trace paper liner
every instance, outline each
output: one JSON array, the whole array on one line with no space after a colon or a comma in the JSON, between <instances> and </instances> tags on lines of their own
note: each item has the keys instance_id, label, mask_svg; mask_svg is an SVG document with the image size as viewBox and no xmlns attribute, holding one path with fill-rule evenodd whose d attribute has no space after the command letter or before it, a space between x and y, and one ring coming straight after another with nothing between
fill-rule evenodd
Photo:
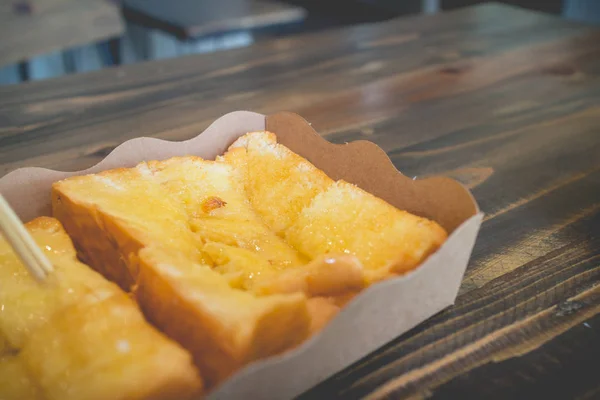
<instances>
[{"instance_id":1,"label":"paper liner","mask_svg":"<svg viewBox=\"0 0 600 400\"><path fill-rule=\"evenodd\" d=\"M209 397L217 399L286 399L294 397L400 335L454 302L483 217L469 191L452 179L439 177L412 180L398 172L382 149L370 142L361 141L340 145L330 143L317 134L305 120L295 114L281 113L268 116L239 110L221 117L195 138L180 143L145 137L130 140L117 147L98 164L84 171L62 172L39 168L25 168L14 171L0 179L0 191L22 219L27 221L41 215L51 215L50 189L53 182L70 176L94 173L118 167L131 167L144 160L159 160L179 155L196 155L210 160L222 153L238 137L248 132L268 129L276 134L279 142L310 161L334 179L344 179L384 199L398 208L435 220L452 233L440 249L415 270L401 277L390 279L374 285L357 295L322 331L300 346L284 354L250 364L221 385Z\"/></svg>"}]
</instances>

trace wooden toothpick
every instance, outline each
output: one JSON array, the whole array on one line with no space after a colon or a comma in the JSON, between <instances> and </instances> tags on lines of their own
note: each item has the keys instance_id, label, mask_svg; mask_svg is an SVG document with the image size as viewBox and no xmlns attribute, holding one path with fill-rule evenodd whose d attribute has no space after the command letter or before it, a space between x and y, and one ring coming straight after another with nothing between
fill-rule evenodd
<instances>
[{"instance_id":1,"label":"wooden toothpick","mask_svg":"<svg viewBox=\"0 0 600 400\"><path fill-rule=\"evenodd\" d=\"M39 281L43 281L53 270L53 266L49 260L38 246L25 227L3 196L0 193L0 228L6 239L20 258L25 266L34 277Z\"/></svg>"}]
</instances>

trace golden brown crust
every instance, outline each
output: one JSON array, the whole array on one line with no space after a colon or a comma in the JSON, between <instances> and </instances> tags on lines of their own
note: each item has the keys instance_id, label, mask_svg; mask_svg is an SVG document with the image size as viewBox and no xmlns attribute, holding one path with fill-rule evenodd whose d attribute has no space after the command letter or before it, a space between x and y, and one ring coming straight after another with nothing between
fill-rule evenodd
<instances>
[{"instance_id":1,"label":"golden brown crust","mask_svg":"<svg viewBox=\"0 0 600 400\"><path fill-rule=\"evenodd\" d=\"M286 147L277 143L275 134L265 131L247 133L231 145L224 157L225 162L229 163L244 174L244 184L247 195L253 207L267 226L277 234L283 236L284 231L294 223L302 209L309 205L313 198L333 183L332 179L305 159L294 153Z\"/></svg>"},{"instance_id":2,"label":"golden brown crust","mask_svg":"<svg viewBox=\"0 0 600 400\"><path fill-rule=\"evenodd\" d=\"M208 193L198 196L196 191L184 190L175 191L180 180L191 186L208 182L200 178L208 173L216 173L214 183L218 187L224 183L220 177L229 170L226 165L213 162L200 162L195 158L180 158L163 162L145 163L135 169L103 174L101 179L92 176L60 182L54 185L54 209L57 216L64 220L66 228L76 237L76 244L98 270L116 279L120 276L109 269L118 259L130 278L119 282L135 287L136 297L148 318L169 335L191 351L207 382L207 387L213 387L246 363L278 353L298 344L307 336L310 322L305 297L300 294L283 295L260 298L231 288L222 276L213 271L193 254L201 252L202 242L197 240L194 249L187 249L197 235L191 231L190 219L203 217L198 213L207 200L213 204L217 196L219 205L227 203L225 207L211 207L211 218L230 212L231 207L243 207L242 203ZM132 213L128 214L128 200L130 196L141 197L142 193L152 193L154 197L131 204ZM216 307L222 314L212 312ZM162 214L153 213L157 208Z\"/></svg>"},{"instance_id":3,"label":"golden brown crust","mask_svg":"<svg viewBox=\"0 0 600 400\"><path fill-rule=\"evenodd\" d=\"M167 340L163 335L148 325L132 301L122 291L106 297L88 296L57 314L36 332L24 346L19 356L25 362L32 377L38 384L48 399L74 400L91 399L123 398L144 400L151 399L163 400L182 399L191 399L201 393L201 382L191 362L191 357L176 344Z\"/></svg>"},{"instance_id":4,"label":"golden brown crust","mask_svg":"<svg viewBox=\"0 0 600 400\"><path fill-rule=\"evenodd\" d=\"M86 206L67 196L61 195L61 185L54 185L52 189L52 197L53 215L61 222L71 238L81 260L95 269L108 279L116 283L125 291L129 291L135 282L135 278L126 261L117 241L104 230L98 228L103 225L103 220L95 208ZM119 236L128 236L124 242L141 248L141 244L125 230ZM109 225L108 230L118 233L120 231Z\"/></svg>"},{"instance_id":5,"label":"golden brown crust","mask_svg":"<svg viewBox=\"0 0 600 400\"><path fill-rule=\"evenodd\" d=\"M314 297L308 300L309 311L311 315L311 326L310 328L311 336L321 331L327 324L330 320L334 318L341 309L341 307L336 304L334 299L323 297Z\"/></svg>"},{"instance_id":6,"label":"golden brown crust","mask_svg":"<svg viewBox=\"0 0 600 400\"><path fill-rule=\"evenodd\" d=\"M140 273L136 295L148 318L165 332L192 352L209 387L214 387L248 362L281 352L301 342L308 334L309 317L303 295L257 299L247 293L229 288L217 274L206 267L198 265L187 265L191 262L176 255L168 254L161 250L146 248L140 254Z\"/></svg>"},{"instance_id":7,"label":"golden brown crust","mask_svg":"<svg viewBox=\"0 0 600 400\"><path fill-rule=\"evenodd\" d=\"M3 255L0 267L0 303L4 304L0 318L0 338L10 337L14 360L26 367L27 376L21 376L23 371L13 368L1 371L2 378L17 381L29 378L31 387L39 387L40 398L70 400L115 398L168 400L173 399L190 399L201 393L202 383L189 353L147 323L134 301L114 284L78 261L71 241L58 220L47 217L39 217L25 225L55 267L42 286L28 274L4 241L0 240L0 251ZM9 390L24 389L0 384L0 399L10 395ZM29 393L20 398L37 398Z\"/></svg>"},{"instance_id":8,"label":"golden brown crust","mask_svg":"<svg viewBox=\"0 0 600 400\"><path fill-rule=\"evenodd\" d=\"M222 207L226 206L227 202L216 196L210 196L201 204L201 208L204 213L209 214L214 210L218 209Z\"/></svg>"},{"instance_id":9,"label":"golden brown crust","mask_svg":"<svg viewBox=\"0 0 600 400\"><path fill-rule=\"evenodd\" d=\"M268 132L253 132L241 137L217 161L206 161L196 157L176 157L163 161L149 161L132 168L107 171L100 174L73 178L54 184L53 205L56 216L62 220L83 257L97 269L126 288L134 287L136 298L151 321L192 352L209 388L213 388L246 363L291 349L319 330L365 287L379 280L402 274L417 267L444 242L448 235L438 224L397 209L380 199L344 181L335 182L306 160L276 142L275 134Z\"/></svg>"},{"instance_id":10,"label":"golden brown crust","mask_svg":"<svg viewBox=\"0 0 600 400\"><path fill-rule=\"evenodd\" d=\"M436 223L395 208L382 200L344 181L338 181L314 197L310 205L302 210L295 223L285 231L285 239L302 253L312 258L326 254L348 254L356 256L363 265L367 282L370 283L412 270L421 264L427 256L438 249L447 236L445 231Z\"/></svg>"},{"instance_id":11,"label":"golden brown crust","mask_svg":"<svg viewBox=\"0 0 600 400\"><path fill-rule=\"evenodd\" d=\"M356 257L347 255L336 255L332 254L319 257L301 268L293 268L282 271L274 276L269 276L257 280L252 290L259 295L265 295L277 293L288 293L301 292L311 296L336 296L360 290L365 287L366 283L363 268L361 264Z\"/></svg>"}]
</instances>

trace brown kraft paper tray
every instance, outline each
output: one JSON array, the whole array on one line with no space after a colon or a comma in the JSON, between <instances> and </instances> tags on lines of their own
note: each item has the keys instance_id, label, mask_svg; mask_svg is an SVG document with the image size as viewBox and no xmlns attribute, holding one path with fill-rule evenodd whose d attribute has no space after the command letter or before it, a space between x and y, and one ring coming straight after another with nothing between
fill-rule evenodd
<instances>
[{"instance_id":1,"label":"brown kraft paper tray","mask_svg":"<svg viewBox=\"0 0 600 400\"><path fill-rule=\"evenodd\" d=\"M22 219L28 221L38 216L51 215L50 191L52 183L70 176L88 174L119 167L132 167L142 161L166 159L173 156L196 155L209 160L221 155L234 140L248 132L268 130L276 134L279 142L311 162L335 180L344 179L402 209L437 221L450 233L449 237L442 247L415 270L405 275L378 283L366 289L348 304L324 329L297 348L284 354L250 364L235 374L209 395L210 399L288 399L294 397L388 342L454 303L463 276L483 217L469 191L456 181L442 177L412 180L398 172L383 150L371 142L360 141L339 145L330 143L317 134L307 122L296 114L282 113L266 116L248 111L237 111L221 117L199 135L187 141L173 142L143 137L130 140L120 145L98 164L86 170L74 172L62 172L39 168L24 168L13 171L0 179L0 191Z\"/></svg>"}]
</instances>

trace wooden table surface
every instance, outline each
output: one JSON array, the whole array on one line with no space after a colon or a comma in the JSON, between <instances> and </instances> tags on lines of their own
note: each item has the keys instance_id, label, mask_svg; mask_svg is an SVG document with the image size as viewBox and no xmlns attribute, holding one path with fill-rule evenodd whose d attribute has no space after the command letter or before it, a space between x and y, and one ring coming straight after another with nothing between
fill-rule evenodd
<instances>
[{"instance_id":1,"label":"wooden table surface","mask_svg":"<svg viewBox=\"0 0 600 400\"><path fill-rule=\"evenodd\" d=\"M368 138L384 148L398 168L409 176L448 175L469 185L486 216L456 304L306 394L306 398L396 398L400 397L469 398L600 398L600 118L600 30L513 8L491 4L430 16L424 16L263 43L247 49L128 66L87 74L0 88L0 162L3 173L20 166L43 166L61 169L80 169L95 164L123 140L143 135L179 140L193 137L216 118L229 111L247 109L265 113L286 110L302 114L328 139L337 142Z\"/></svg>"},{"instance_id":2,"label":"wooden table surface","mask_svg":"<svg viewBox=\"0 0 600 400\"><path fill-rule=\"evenodd\" d=\"M124 31L124 26L118 5L108 0L0 0L0 67L11 63L23 61L37 55L41 55L52 51L69 49L75 46L89 44L121 35Z\"/></svg>"}]
</instances>

